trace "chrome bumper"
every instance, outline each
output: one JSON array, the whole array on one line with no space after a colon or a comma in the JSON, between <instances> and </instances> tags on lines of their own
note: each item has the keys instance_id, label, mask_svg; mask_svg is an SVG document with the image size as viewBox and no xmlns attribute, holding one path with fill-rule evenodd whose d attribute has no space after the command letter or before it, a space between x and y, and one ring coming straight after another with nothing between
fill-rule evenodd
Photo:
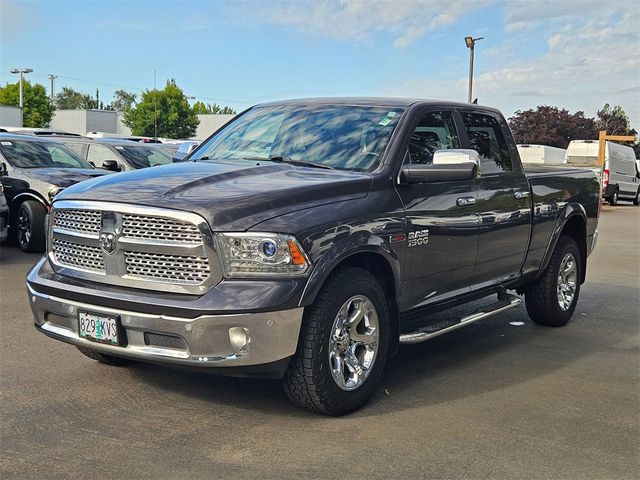
<instances>
[{"instance_id":1,"label":"chrome bumper","mask_svg":"<svg viewBox=\"0 0 640 480\"><path fill-rule=\"evenodd\" d=\"M65 300L38 292L27 285L30 305L34 316L35 325L45 334L70 344L90 348L101 353L148 361L208 367L240 367L261 365L279 361L295 354L302 320L303 308L275 312L221 315L203 315L196 318L184 318L113 309ZM77 310L81 310L118 316L123 330L126 334L126 345L116 346L93 342L80 337L78 333ZM247 340L242 348L232 337L239 332L245 332Z\"/></svg>"}]
</instances>

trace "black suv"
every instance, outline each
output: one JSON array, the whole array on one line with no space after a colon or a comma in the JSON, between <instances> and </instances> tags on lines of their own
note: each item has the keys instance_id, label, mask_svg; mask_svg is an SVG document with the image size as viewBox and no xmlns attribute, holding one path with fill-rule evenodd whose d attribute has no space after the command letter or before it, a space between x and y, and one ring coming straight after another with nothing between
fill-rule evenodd
<instances>
[{"instance_id":1,"label":"black suv","mask_svg":"<svg viewBox=\"0 0 640 480\"><path fill-rule=\"evenodd\" d=\"M0 178L9 208L9 219L10 231L22 250L29 252L43 252L45 247L45 217L54 196L68 186L109 172L96 169L63 144L39 137L0 133Z\"/></svg>"}]
</instances>

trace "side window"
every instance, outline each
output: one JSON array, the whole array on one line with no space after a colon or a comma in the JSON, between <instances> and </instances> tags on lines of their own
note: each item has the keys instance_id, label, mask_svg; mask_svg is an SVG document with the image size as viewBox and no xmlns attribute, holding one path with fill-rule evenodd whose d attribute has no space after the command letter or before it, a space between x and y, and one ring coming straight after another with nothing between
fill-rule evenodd
<instances>
[{"instance_id":1,"label":"side window","mask_svg":"<svg viewBox=\"0 0 640 480\"><path fill-rule=\"evenodd\" d=\"M433 160L433 156L436 150L460 148L459 141L455 128L452 112L430 112L424 115L410 138L408 149L409 164L431 164Z\"/></svg>"},{"instance_id":2,"label":"side window","mask_svg":"<svg viewBox=\"0 0 640 480\"><path fill-rule=\"evenodd\" d=\"M470 113L463 113L462 115L471 149L477 151L480 157L480 174L487 174L507 172L512 171L512 165L509 150L498 121L493 117L489 115Z\"/></svg>"},{"instance_id":3,"label":"side window","mask_svg":"<svg viewBox=\"0 0 640 480\"><path fill-rule=\"evenodd\" d=\"M75 152L81 157L84 157L84 148L85 144L81 143L76 143L64 142L66 145L68 147Z\"/></svg>"},{"instance_id":4,"label":"side window","mask_svg":"<svg viewBox=\"0 0 640 480\"><path fill-rule=\"evenodd\" d=\"M101 168L104 161L109 160L113 160L118 161L118 157L107 147L103 145L95 144L90 144L87 156L87 161L92 162L97 168Z\"/></svg>"}]
</instances>

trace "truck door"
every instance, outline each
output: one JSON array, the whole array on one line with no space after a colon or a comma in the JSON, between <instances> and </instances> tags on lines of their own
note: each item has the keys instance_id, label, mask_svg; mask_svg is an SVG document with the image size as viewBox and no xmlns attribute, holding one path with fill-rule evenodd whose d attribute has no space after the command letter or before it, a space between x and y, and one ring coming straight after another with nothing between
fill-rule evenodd
<instances>
[{"instance_id":1,"label":"truck door","mask_svg":"<svg viewBox=\"0 0 640 480\"><path fill-rule=\"evenodd\" d=\"M474 272L477 245L478 219L476 208L476 188L473 180L465 181L424 183L396 186L404 206L407 225L407 244L400 306L401 310L415 308L467 292ZM435 150L460 148L460 137L456 129L452 111L438 109L424 111L418 118L407 146L404 163L431 163Z\"/></svg>"},{"instance_id":2,"label":"truck door","mask_svg":"<svg viewBox=\"0 0 640 480\"><path fill-rule=\"evenodd\" d=\"M472 288L476 289L495 284L501 284L518 277L528 248L531 224L530 186L519 161L513 161L517 152L514 145L509 146L508 141L513 143L507 126L500 115L489 112L480 113L467 111L461 113L469 148L477 151L480 157L480 172L476 182L478 193L478 211L480 216L478 250L474 279Z\"/></svg>"}]
</instances>

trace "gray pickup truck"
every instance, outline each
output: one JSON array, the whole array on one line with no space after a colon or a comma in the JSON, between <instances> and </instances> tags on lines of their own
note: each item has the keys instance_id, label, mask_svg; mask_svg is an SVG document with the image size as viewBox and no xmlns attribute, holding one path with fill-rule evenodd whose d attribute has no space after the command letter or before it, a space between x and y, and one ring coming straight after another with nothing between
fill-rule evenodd
<instances>
[{"instance_id":1,"label":"gray pickup truck","mask_svg":"<svg viewBox=\"0 0 640 480\"><path fill-rule=\"evenodd\" d=\"M27 276L27 290L37 329L48 336L76 346L86 357L117 366L136 360L213 369L223 374L280 377L290 399L302 408L335 416L360 407L375 390L387 361L400 344L421 342L519 306L523 294L530 319L541 325L562 326L572 317L586 273L587 259L595 244L602 188L591 170L543 168L525 173L506 122L498 110L475 105L411 99L336 98L286 101L253 106L216 132L194 151L186 162L96 178L65 189L54 200L48 223L48 251ZM469 316L434 323L429 313L494 295L496 301Z\"/></svg>"}]
</instances>

